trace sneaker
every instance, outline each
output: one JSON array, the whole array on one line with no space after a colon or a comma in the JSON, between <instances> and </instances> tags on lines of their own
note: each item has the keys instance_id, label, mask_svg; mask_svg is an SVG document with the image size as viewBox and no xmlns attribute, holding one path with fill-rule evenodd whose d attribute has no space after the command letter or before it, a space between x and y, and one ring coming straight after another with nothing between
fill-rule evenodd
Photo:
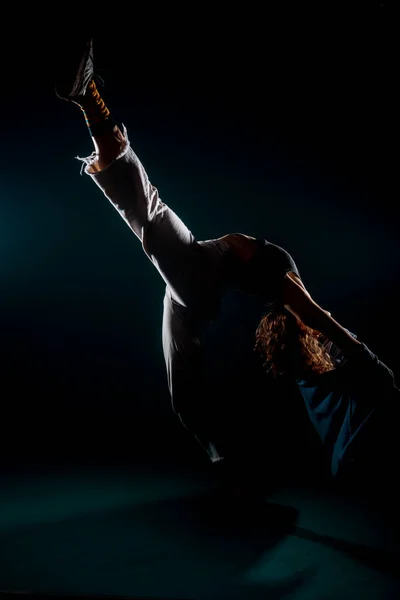
<instances>
[{"instance_id":1,"label":"sneaker","mask_svg":"<svg viewBox=\"0 0 400 600\"><path fill-rule=\"evenodd\" d=\"M70 47L67 51L63 51L63 55L57 66L57 70L59 74L59 79L55 86L55 92L58 97L68 101L77 101L80 97L84 96L87 88L90 82L94 77L93 48L93 39L85 40L84 44L77 46L76 50L71 52Z\"/></svg>"}]
</instances>

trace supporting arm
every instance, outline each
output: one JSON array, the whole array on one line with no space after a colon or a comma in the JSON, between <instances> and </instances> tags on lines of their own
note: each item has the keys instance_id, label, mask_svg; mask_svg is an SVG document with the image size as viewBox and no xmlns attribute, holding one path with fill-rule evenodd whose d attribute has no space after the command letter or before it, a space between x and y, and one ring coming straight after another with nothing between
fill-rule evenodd
<instances>
[{"instance_id":1,"label":"supporting arm","mask_svg":"<svg viewBox=\"0 0 400 600\"><path fill-rule=\"evenodd\" d=\"M299 277L293 273L287 273L284 282L284 304L285 308L304 324L325 336L346 354L349 356L355 354L359 351L362 344L357 340L326 311L321 308L312 298Z\"/></svg>"}]
</instances>

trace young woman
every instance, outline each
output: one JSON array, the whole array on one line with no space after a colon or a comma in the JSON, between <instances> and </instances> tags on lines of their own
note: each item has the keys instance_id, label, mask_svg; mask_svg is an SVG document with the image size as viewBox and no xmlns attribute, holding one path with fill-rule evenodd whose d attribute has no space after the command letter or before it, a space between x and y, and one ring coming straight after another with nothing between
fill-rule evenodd
<instances>
[{"instance_id":1,"label":"young woman","mask_svg":"<svg viewBox=\"0 0 400 600\"><path fill-rule=\"evenodd\" d=\"M203 364L201 338L205 326L217 316L222 295L231 286L249 294L259 294L271 309L258 326L256 348L262 352L267 367L274 375L293 378L299 387L311 419L324 442L330 457L332 473L352 472L356 462L374 454L366 443L377 413L396 389L391 371L363 344L311 298L303 283L293 258L282 248L266 240L239 233L230 233L214 240L199 241L170 207L163 202L130 144L125 128L121 130L115 123L97 88L93 64L93 41L89 40L75 52L67 52L59 67L60 79L56 85L56 95L78 105L82 110L94 144L94 154L83 159L85 173L91 177L140 241L143 249L166 283L162 333L163 348L173 409L183 423L195 436L215 463L223 458L217 446L213 420L204 410ZM342 353L331 354L333 345Z\"/></svg>"}]
</instances>

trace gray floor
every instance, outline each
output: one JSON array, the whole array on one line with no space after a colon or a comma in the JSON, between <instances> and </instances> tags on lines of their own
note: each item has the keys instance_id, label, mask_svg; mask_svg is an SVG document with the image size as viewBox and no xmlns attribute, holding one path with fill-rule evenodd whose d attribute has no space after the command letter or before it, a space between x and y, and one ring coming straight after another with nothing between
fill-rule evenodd
<instances>
[{"instance_id":1,"label":"gray floor","mask_svg":"<svg viewBox=\"0 0 400 600\"><path fill-rule=\"evenodd\" d=\"M269 495L262 507L246 510L233 500L229 504L208 475L191 472L190 468L170 469L102 469L89 467L67 471L1 476L0 519L0 591L27 591L39 593L107 595L183 598L200 600L225 598L256 600L289 598L299 600L347 599L380 600L400 598L400 547L392 515L373 511L352 500L292 484Z\"/></svg>"}]
</instances>

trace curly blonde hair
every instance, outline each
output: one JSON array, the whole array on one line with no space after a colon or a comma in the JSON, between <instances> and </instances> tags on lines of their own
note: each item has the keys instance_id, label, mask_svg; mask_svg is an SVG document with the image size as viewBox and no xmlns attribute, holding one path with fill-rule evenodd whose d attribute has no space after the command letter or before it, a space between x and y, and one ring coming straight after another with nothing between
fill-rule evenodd
<instances>
[{"instance_id":1,"label":"curly blonde hair","mask_svg":"<svg viewBox=\"0 0 400 600\"><path fill-rule=\"evenodd\" d=\"M257 328L255 348L262 356L264 368L275 377L286 376L296 376L314 373L319 374L334 369L335 364L323 345L321 336L314 330L306 326L298 320L288 311L270 311L262 319Z\"/></svg>"}]
</instances>

